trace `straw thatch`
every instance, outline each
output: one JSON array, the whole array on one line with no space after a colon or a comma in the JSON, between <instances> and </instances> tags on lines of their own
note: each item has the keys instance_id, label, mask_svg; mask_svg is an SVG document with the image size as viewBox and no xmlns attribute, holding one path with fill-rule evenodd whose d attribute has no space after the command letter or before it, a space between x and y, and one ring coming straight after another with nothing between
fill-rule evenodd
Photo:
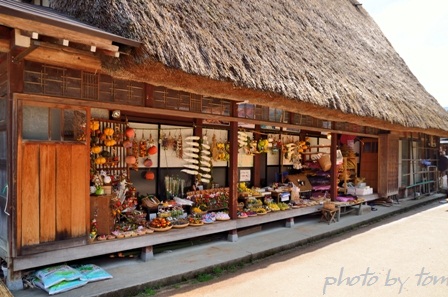
<instances>
[{"instance_id":1,"label":"straw thatch","mask_svg":"<svg viewBox=\"0 0 448 297\"><path fill-rule=\"evenodd\" d=\"M108 67L112 74L154 84L205 95L238 100L248 99L253 103L271 106L331 120L340 120L387 129L418 131L426 130L440 135L447 135L448 114L418 81L362 6L353 5L351 0L287 0L279 1L263 0L251 1L211 0L203 1L159 0L98 1L82 0L53 0L53 7L78 19L115 34L142 41L143 45L134 55L122 60L118 68Z\"/></svg>"}]
</instances>

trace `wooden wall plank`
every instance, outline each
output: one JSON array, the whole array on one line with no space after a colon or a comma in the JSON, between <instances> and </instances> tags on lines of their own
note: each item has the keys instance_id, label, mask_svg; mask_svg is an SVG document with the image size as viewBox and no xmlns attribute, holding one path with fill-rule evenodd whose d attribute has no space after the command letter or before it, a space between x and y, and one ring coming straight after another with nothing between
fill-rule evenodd
<instances>
[{"instance_id":1,"label":"wooden wall plank","mask_svg":"<svg viewBox=\"0 0 448 297\"><path fill-rule=\"evenodd\" d=\"M55 210L56 194L56 162L55 158L56 154L56 146L51 144L42 144L40 147L40 242L54 241L56 232L56 214Z\"/></svg>"},{"instance_id":2,"label":"wooden wall plank","mask_svg":"<svg viewBox=\"0 0 448 297\"><path fill-rule=\"evenodd\" d=\"M57 145L56 150L56 166L57 170L56 175L56 240L58 240L70 238L71 222L71 208L72 206L70 202L71 190L71 156L72 150L70 145Z\"/></svg>"},{"instance_id":3,"label":"wooden wall plank","mask_svg":"<svg viewBox=\"0 0 448 297\"><path fill-rule=\"evenodd\" d=\"M72 148L71 173L72 173L71 180L72 187L71 190L71 236L74 237L86 235L87 227L85 223L87 214L90 216L88 212L90 208L86 211L86 206L88 197L87 193L89 176L88 177L89 168L87 168L87 157L89 154L86 149L87 145L73 145Z\"/></svg>"},{"instance_id":4,"label":"wooden wall plank","mask_svg":"<svg viewBox=\"0 0 448 297\"><path fill-rule=\"evenodd\" d=\"M21 193L21 220L22 236L21 241L23 246L31 245L39 243L39 144L35 144L27 143L22 146L22 153L21 181L21 187L19 190Z\"/></svg>"}]
</instances>

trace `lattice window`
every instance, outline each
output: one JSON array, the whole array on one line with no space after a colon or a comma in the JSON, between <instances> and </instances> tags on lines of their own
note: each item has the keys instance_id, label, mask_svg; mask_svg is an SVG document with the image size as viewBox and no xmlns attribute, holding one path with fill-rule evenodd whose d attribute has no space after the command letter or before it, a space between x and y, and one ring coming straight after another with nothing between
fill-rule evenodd
<instances>
[{"instance_id":1,"label":"lattice window","mask_svg":"<svg viewBox=\"0 0 448 297\"><path fill-rule=\"evenodd\" d=\"M83 88L82 89L82 98L84 99L93 100L97 100L99 96L98 91L98 76L94 74L90 73L83 72L82 75Z\"/></svg>"},{"instance_id":2,"label":"lattice window","mask_svg":"<svg viewBox=\"0 0 448 297\"><path fill-rule=\"evenodd\" d=\"M255 105L253 104L239 104L238 107L238 117L241 118L251 119L255 119Z\"/></svg>"},{"instance_id":3,"label":"lattice window","mask_svg":"<svg viewBox=\"0 0 448 297\"><path fill-rule=\"evenodd\" d=\"M230 114L231 105L229 101L224 100L215 98L205 97L204 97L202 101L202 113L221 115L229 116Z\"/></svg>"},{"instance_id":4,"label":"lattice window","mask_svg":"<svg viewBox=\"0 0 448 297\"><path fill-rule=\"evenodd\" d=\"M190 111L193 112L198 112L200 113L202 109L202 96L193 94L191 96L190 107Z\"/></svg>"},{"instance_id":5,"label":"lattice window","mask_svg":"<svg viewBox=\"0 0 448 297\"><path fill-rule=\"evenodd\" d=\"M364 128L365 127L354 124L345 122L335 122L335 129L337 130L341 130L351 132L364 133Z\"/></svg>"},{"instance_id":6,"label":"lattice window","mask_svg":"<svg viewBox=\"0 0 448 297\"><path fill-rule=\"evenodd\" d=\"M83 77L81 71L77 70L69 69L64 70L64 75L63 79L64 83L64 88L63 92L64 96L69 97L76 98L80 98L82 93L82 79Z\"/></svg>"},{"instance_id":7,"label":"lattice window","mask_svg":"<svg viewBox=\"0 0 448 297\"><path fill-rule=\"evenodd\" d=\"M378 135L380 132L380 130L376 128L370 127L365 127L365 133L367 134L371 134Z\"/></svg>"},{"instance_id":8,"label":"lattice window","mask_svg":"<svg viewBox=\"0 0 448 297\"><path fill-rule=\"evenodd\" d=\"M112 77L103 75L102 74L99 78L99 101L109 101L108 97L109 98L112 98L113 94L113 81Z\"/></svg>"},{"instance_id":9,"label":"lattice window","mask_svg":"<svg viewBox=\"0 0 448 297\"><path fill-rule=\"evenodd\" d=\"M127 80L115 79L109 76L90 73L73 69L69 69L41 64L27 61L25 65L24 80L24 89L25 93L30 93L89 100L108 102L114 102L124 104L142 106L144 105L144 84Z\"/></svg>"}]
</instances>

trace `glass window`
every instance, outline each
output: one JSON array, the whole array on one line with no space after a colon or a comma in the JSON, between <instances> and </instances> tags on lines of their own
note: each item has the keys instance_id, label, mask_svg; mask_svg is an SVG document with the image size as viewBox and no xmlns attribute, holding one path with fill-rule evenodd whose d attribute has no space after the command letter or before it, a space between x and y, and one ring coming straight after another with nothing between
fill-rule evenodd
<instances>
[{"instance_id":1,"label":"glass window","mask_svg":"<svg viewBox=\"0 0 448 297\"><path fill-rule=\"evenodd\" d=\"M61 138L61 109L51 108L50 111L50 121L49 119L50 127L51 139L54 140L60 140Z\"/></svg>"},{"instance_id":2,"label":"glass window","mask_svg":"<svg viewBox=\"0 0 448 297\"><path fill-rule=\"evenodd\" d=\"M0 160L6 160L6 154L7 148L6 141L7 143L6 131L0 131Z\"/></svg>"},{"instance_id":3,"label":"glass window","mask_svg":"<svg viewBox=\"0 0 448 297\"><path fill-rule=\"evenodd\" d=\"M0 98L0 122L6 120L6 114L7 104L7 100L3 98Z\"/></svg>"},{"instance_id":4,"label":"glass window","mask_svg":"<svg viewBox=\"0 0 448 297\"><path fill-rule=\"evenodd\" d=\"M49 128L49 108L45 107L29 106L23 106L23 122L22 137L23 139L42 140L49 140L48 130Z\"/></svg>"},{"instance_id":5,"label":"glass window","mask_svg":"<svg viewBox=\"0 0 448 297\"><path fill-rule=\"evenodd\" d=\"M26 140L64 141L85 141L86 125L86 115L85 111L81 111L68 109L53 108L36 106L25 105L23 108L22 138Z\"/></svg>"}]
</instances>

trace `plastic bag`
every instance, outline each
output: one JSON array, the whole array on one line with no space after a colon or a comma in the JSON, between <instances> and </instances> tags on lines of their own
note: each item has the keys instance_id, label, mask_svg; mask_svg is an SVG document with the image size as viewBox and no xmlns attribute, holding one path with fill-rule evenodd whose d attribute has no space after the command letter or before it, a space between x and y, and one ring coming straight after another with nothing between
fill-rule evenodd
<instances>
[{"instance_id":1,"label":"plastic bag","mask_svg":"<svg viewBox=\"0 0 448 297\"><path fill-rule=\"evenodd\" d=\"M300 199L300 188L298 187L293 183L290 184L292 184L291 195L291 200L294 201L299 201Z\"/></svg>"},{"instance_id":2,"label":"plastic bag","mask_svg":"<svg viewBox=\"0 0 448 297\"><path fill-rule=\"evenodd\" d=\"M94 264L83 264L85 265L81 265L71 266L80 272L88 282L92 282L106 279L110 279L114 277L102 268Z\"/></svg>"},{"instance_id":3,"label":"plastic bag","mask_svg":"<svg viewBox=\"0 0 448 297\"><path fill-rule=\"evenodd\" d=\"M77 288L84 286L88 282L85 280L77 279L70 281L66 281L64 280L54 285L49 287L45 287L44 283L39 279L37 277L33 280L33 284L49 293L49 295L52 295L68 291Z\"/></svg>"},{"instance_id":4,"label":"plastic bag","mask_svg":"<svg viewBox=\"0 0 448 297\"><path fill-rule=\"evenodd\" d=\"M77 270L67 265L59 265L42 269L35 272L35 276L43 283L44 288L48 288L57 284L63 281L70 281L78 279L85 280L85 277Z\"/></svg>"}]
</instances>

